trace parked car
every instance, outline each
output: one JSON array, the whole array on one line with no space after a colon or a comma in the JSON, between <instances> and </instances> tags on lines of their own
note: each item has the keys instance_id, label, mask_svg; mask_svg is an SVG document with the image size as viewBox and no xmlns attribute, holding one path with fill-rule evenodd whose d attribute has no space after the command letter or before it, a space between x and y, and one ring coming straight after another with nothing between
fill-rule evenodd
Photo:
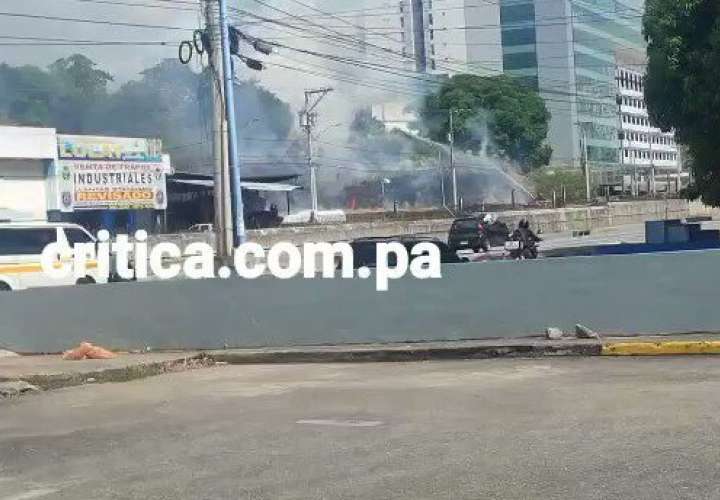
<instances>
[{"instance_id":1,"label":"parked car","mask_svg":"<svg viewBox=\"0 0 720 500\"><path fill-rule=\"evenodd\" d=\"M377 255L375 246L379 243L400 242L405 246L411 259L414 257L410 253L415 244L422 242L430 242L434 244L439 248L441 256L441 263L452 263L465 262L466 260L458 257L456 253L444 242L437 238L412 236L399 236L395 237L388 237L362 238L354 240L349 243L353 250L353 262L354 268L365 267L375 267ZM388 260L388 265L395 267L396 263L392 253Z\"/></svg>"},{"instance_id":2,"label":"parked car","mask_svg":"<svg viewBox=\"0 0 720 500\"><path fill-rule=\"evenodd\" d=\"M509 234L509 230L506 224L497 220L490 222L485 222L483 217L462 217L454 220L449 231L448 238L448 244L452 250L471 249L475 252L482 250L486 252L493 246L502 246L508 240Z\"/></svg>"},{"instance_id":3,"label":"parked car","mask_svg":"<svg viewBox=\"0 0 720 500\"><path fill-rule=\"evenodd\" d=\"M0 223L0 291L18 290L27 288L108 282L98 271L97 262L90 260L86 266L86 276L75 278L72 272L65 278L51 278L43 272L41 264L41 254L48 244L57 242L60 246L63 257L58 256L72 266L72 248L74 244L95 242L94 237L80 225L65 223L11 223Z\"/></svg>"}]
</instances>

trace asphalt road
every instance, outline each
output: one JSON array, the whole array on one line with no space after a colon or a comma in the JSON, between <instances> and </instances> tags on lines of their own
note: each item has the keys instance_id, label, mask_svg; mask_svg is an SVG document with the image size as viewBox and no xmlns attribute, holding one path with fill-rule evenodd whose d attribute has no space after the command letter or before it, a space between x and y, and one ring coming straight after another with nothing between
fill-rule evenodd
<instances>
[{"instance_id":1,"label":"asphalt road","mask_svg":"<svg viewBox=\"0 0 720 500\"><path fill-rule=\"evenodd\" d=\"M576 358L377 364L223 366L120 384L90 385L0 402L0 500L51 499L478 499L719 499L717 468L720 457L720 419L718 415L720 368L719 358L700 357L632 359Z\"/></svg>"}]
</instances>

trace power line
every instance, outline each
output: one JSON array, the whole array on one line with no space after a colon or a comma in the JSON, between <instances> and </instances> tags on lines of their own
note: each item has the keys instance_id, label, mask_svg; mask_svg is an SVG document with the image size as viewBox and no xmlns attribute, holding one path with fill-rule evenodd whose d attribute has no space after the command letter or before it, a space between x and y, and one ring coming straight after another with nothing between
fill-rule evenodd
<instances>
[{"instance_id":1,"label":"power line","mask_svg":"<svg viewBox=\"0 0 720 500\"><path fill-rule=\"evenodd\" d=\"M197 11L198 4L190 2L168 2L164 5L155 5L144 3L129 2L116 0L68 0L77 2L98 4L128 7L134 7L151 8L176 11ZM192 5L195 7L181 7L168 4L171 3L176 3L180 5Z\"/></svg>"},{"instance_id":2,"label":"power line","mask_svg":"<svg viewBox=\"0 0 720 500\"><path fill-rule=\"evenodd\" d=\"M172 46L174 50L177 42L106 42L99 41L95 42L0 42L0 46L18 47L35 46L74 46L78 47L121 46Z\"/></svg>"},{"instance_id":3,"label":"power line","mask_svg":"<svg viewBox=\"0 0 720 500\"><path fill-rule=\"evenodd\" d=\"M69 22L89 24L106 25L126 27L150 29L159 29L185 31L193 31L195 28L160 25L141 24L115 21L106 21L90 19L76 18L28 14L8 12L0 12L1 17L23 18L54 21L63 22Z\"/></svg>"},{"instance_id":4,"label":"power line","mask_svg":"<svg viewBox=\"0 0 720 500\"><path fill-rule=\"evenodd\" d=\"M348 35L344 35L344 41L348 39L352 40L357 43L367 46L378 47L387 52L397 55L415 62L414 58L385 47L380 47L374 44L370 44L363 40L358 40ZM445 69L450 72L457 73L469 73L467 67L460 68L460 69L449 66L438 65L437 67L441 69ZM491 68L483 67L483 65L479 63L472 64L486 70L488 73L504 74L502 71ZM277 24L290 27L291 29L295 29L304 32L312 32L306 28L302 28L284 23L279 22ZM287 13L284 10L275 8L266 4L260 0L254 0L257 2L267 6L272 9L283 13ZM540 89L550 93L557 93L557 90L551 89ZM565 81L556 80L559 85L565 85ZM427 73L415 71L415 73L425 76ZM293 15L293 17L303 20L300 16ZM253 13L247 13L250 15L255 16ZM324 32L322 36L327 36ZM402 71L408 71L403 68ZM467 63L461 62L462 65ZM309 24L315 24L314 22Z\"/></svg>"}]
</instances>

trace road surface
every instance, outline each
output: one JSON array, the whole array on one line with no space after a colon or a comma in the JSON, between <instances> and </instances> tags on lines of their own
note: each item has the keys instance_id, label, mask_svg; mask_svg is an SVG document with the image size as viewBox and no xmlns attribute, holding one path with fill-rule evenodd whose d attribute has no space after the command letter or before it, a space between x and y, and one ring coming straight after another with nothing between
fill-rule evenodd
<instances>
[{"instance_id":1,"label":"road surface","mask_svg":"<svg viewBox=\"0 0 720 500\"><path fill-rule=\"evenodd\" d=\"M631 359L575 358L370 364L222 366L119 384L89 385L0 402L0 500L85 498L100 499L552 499L714 499L720 497L717 465L720 458L719 403L720 362L711 356Z\"/></svg>"}]
</instances>

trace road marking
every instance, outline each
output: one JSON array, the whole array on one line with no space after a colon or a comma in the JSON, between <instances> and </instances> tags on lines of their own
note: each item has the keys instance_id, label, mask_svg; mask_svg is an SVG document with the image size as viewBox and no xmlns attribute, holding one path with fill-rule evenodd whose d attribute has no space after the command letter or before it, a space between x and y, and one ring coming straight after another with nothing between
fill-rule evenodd
<instances>
[{"instance_id":1,"label":"road marking","mask_svg":"<svg viewBox=\"0 0 720 500\"><path fill-rule=\"evenodd\" d=\"M695 354L720 354L720 341L662 341L658 342L612 342L604 344L602 350L602 355L609 356L631 356L654 355L672 355Z\"/></svg>"},{"instance_id":2,"label":"road marking","mask_svg":"<svg viewBox=\"0 0 720 500\"><path fill-rule=\"evenodd\" d=\"M303 419L296 421L297 424L318 425L345 427L375 427L383 424L383 421L371 420L349 420L327 419Z\"/></svg>"},{"instance_id":3,"label":"road marking","mask_svg":"<svg viewBox=\"0 0 720 500\"><path fill-rule=\"evenodd\" d=\"M4 497L0 499L1 500L27 500L36 498L48 495L59 491L58 489L50 488L40 488L31 490L15 495L8 497Z\"/></svg>"}]
</instances>

